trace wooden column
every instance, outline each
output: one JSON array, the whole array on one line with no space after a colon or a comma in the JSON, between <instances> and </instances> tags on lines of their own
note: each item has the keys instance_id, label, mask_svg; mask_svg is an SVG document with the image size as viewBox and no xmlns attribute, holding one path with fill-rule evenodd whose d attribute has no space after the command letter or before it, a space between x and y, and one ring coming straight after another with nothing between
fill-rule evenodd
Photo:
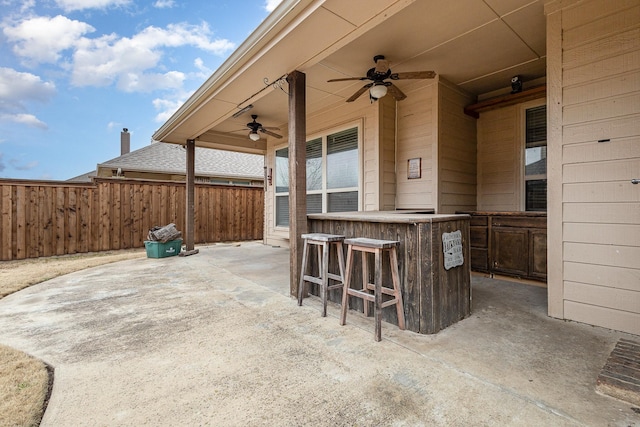
<instances>
[{"instance_id":1,"label":"wooden column","mask_svg":"<svg viewBox=\"0 0 640 427\"><path fill-rule=\"evenodd\" d=\"M298 71L294 71L287 76L287 81L289 85L289 118L288 123L289 145L289 226L290 260L290 294L295 297L298 293L298 287L301 271L303 245L301 235L307 233L306 198L306 75Z\"/></svg>"},{"instance_id":2,"label":"wooden column","mask_svg":"<svg viewBox=\"0 0 640 427\"><path fill-rule=\"evenodd\" d=\"M186 147L186 203L185 226L185 251L181 252L180 255L185 256L198 253L198 250L194 250L194 246L195 202L195 140L187 140Z\"/></svg>"}]
</instances>

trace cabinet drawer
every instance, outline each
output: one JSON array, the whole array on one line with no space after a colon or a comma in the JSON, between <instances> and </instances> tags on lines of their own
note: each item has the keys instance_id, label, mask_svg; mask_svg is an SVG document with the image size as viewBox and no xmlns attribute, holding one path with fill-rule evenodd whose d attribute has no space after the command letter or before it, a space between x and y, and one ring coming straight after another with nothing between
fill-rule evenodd
<instances>
[{"instance_id":1,"label":"cabinet drawer","mask_svg":"<svg viewBox=\"0 0 640 427\"><path fill-rule=\"evenodd\" d=\"M486 227L488 224L488 217L486 216L471 215L470 221L470 225L473 226L482 226Z\"/></svg>"},{"instance_id":2,"label":"cabinet drawer","mask_svg":"<svg viewBox=\"0 0 640 427\"><path fill-rule=\"evenodd\" d=\"M492 226L497 227L507 227L530 228L547 228L547 223L546 217L533 217L501 216L492 217Z\"/></svg>"}]
</instances>

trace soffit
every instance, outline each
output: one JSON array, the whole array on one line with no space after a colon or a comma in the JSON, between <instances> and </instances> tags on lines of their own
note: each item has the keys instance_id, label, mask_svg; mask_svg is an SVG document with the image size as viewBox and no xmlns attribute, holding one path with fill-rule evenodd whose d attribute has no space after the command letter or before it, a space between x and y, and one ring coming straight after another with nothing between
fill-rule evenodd
<instances>
[{"instance_id":1,"label":"soffit","mask_svg":"<svg viewBox=\"0 0 640 427\"><path fill-rule=\"evenodd\" d=\"M195 114L181 118L182 124L171 130L163 140L180 143L212 130L209 136L227 133L234 136L246 136L246 125L255 113L263 126L280 127L279 133L286 134L288 107L287 84L280 89L264 85L293 70L305 72L307 88L307 114L313 114L341 103L366 82L358 81L327 83L329 79L364 76L373 65L373 55L382 54L389 59L393 72L432 70L451 82L476 95L509 86L511 75L521 75L525 81L545 76L545 19L542 1L520 0L458 0L451 2L432 0L372 0L367 2L367 9L342 0L316 2L297 19L293 28L284 27L262 44L260 50L256 52L205 99L199 99ZM252 110L236 119L230 117L239 107L249 103L255 105ZM396 81L400 90L412 81ZM356 103L369 103L365 93Z\"/></svg>"}]
</instances>

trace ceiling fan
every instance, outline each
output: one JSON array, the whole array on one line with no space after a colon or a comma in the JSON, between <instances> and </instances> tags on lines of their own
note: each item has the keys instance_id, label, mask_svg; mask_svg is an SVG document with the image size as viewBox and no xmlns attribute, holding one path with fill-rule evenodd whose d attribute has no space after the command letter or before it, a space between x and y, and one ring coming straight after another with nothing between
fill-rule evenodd
<instances>
[{"instance_id":1,"label":"ceiling fan","mask_svg":"<svg viewBox=\"0 0 640 427\"><path fill-rule=\"evenodd\" d=\"M398 101L405 99L406 95L396 86L390 81L384 81L388 79L392 80L409 79L430 79L436 76L435 71L422 71L393 73L389 67L389 61L382 55L376 55L373 59L376 65L375 67L368 70L365 77L342 78L327 80L331 82L357 80L369 80L372 82L366 84L347 99L347 102L353 102L369 89L370 94L370 98L372 102L384 96L389 93Z\"/></svg>"},{"instance_id":2,"label":"ceiling fan","mask_svg":"<svg viewBox=\"0 0 640 427\"><path fill-rule=\"evenodd\" d=\"M283 137L282 136L271 131L272 130L280 130L276 127L263 127L261 123L257 122L258 115L251 115L253 121L246 124L246 128L249 129L249 138L254 141L258 141L260 138L259 132L266 134L279 139ZM240 130L245 130L244 128Z\"/></svg>"}]
</instances>

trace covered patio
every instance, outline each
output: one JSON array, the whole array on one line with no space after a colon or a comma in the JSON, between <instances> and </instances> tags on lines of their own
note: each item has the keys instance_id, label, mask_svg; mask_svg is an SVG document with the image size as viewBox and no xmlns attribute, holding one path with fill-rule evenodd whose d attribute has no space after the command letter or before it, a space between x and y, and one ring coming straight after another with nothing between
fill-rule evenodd
<instances>
[{"instance_id":1,"label":"covered patio","mask_svg":"<svg viewBox=\"0 0 640 427\"><path fill-rule=\"evenodd\" d=\"M637 426L640 417L633 405L596 393L596 378L619 339L636 337L602 328L549 318L546 314L546 289L474 276L472 280L473 307L471 316L435 335L420 335L383 323L383 342L374 343L372 320L351 312L344 327L338 326L338 306L330 303L328 318L320 317L320 300L311 296L300 308L289 296L289 250L251 242L200 247L198 256L124 261L63 276L31 287L0 300L0 342L35 355L55 367L54 389L42 426L81 425L577 425Z\"/></svg>"},{"instance_id":2,"label":"covered patio","mask_svg":"<svg viewBox=\"0 0 640 427\"><path fill-rule=\"evenodd\" d=\"M637 3L621 0L474 0L451 2L380 0L348 3L340 0L284 0L153 136L156 141L187 146L187 171L193 171L195 146L265 154L265 243L290 247L290 294L296 295L302 260L302 235L312 230L312 216L345 212L387 212L403 210L432 210L435 214L482 213L470 234L471 258L476 270L547 282L547 315L640 335L640 292L638 199L640 59L640 8ZM187 178L186 252L193 250L194 205L192 172ZM426 283L407 276L401 278L404 295ZM347 237L379 237L361 234Z\"/></svg>"}]
</instances>

